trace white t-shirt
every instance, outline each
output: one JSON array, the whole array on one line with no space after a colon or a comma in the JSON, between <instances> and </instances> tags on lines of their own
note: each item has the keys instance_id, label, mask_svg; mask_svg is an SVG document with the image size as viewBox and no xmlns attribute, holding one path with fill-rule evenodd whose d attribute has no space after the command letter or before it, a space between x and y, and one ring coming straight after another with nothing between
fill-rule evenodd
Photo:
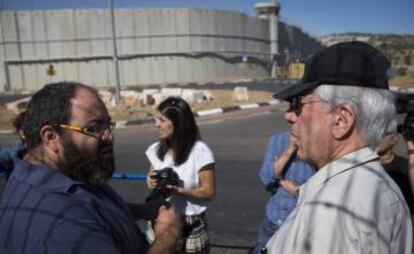
<instances>
[{"instance_id":1,"label":"white t-shirt","mask_svg":"<svg viewBox=\"0 0 414 254\"><path fill-rule=\"evenodd\" d=\"M149 146L145 154L155 170L161 170L167 167L172 168L183 182L183 188L190 189L197 187L199 184L199 178L198 173L200 169L209 164L214 162L213 154L210 148L202 141L196 141L191 151L187 160L182 164L178 166L175 166L171 154L166 154L163 161L158 158L157 153L159 142L156 142ZM196 215L200 214L206 210L208 202L203 200L199 200L183 197L178 195L174 195L167 200L172 204L179 213L183 215Z\"/></svg>"}]
</instances>

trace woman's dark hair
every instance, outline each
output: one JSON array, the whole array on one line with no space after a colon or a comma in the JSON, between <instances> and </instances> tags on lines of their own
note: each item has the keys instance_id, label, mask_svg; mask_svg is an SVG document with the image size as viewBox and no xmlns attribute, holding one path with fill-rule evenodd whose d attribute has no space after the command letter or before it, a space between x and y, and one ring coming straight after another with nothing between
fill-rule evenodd
<instances>
[{"instance_id":1,"label":"woman's dark hair","mask_svg":"<svg viewBox=\"0 0 414 254\"><path fill-rule=\"evenodd\" d=\"M200 134L190 107L186 101L178 97L170 97L159 104L158 108L157 108L160 113L171 121L173 125L173 132L171 137L161 140L158 148L157 155L162 161L169 149L172 149L174 158L175 165L181 165L186 161L196 141L201 139Z\"/></svg>"},{"instance_id":2,"label":"woman's dark hair","mask_svg":"<svg viewBox=\"0 0 414 254\"><path fill-rule=\"evenodd\" d=\"M60 82L56 83L51 83L44 86L32 96L26 111L26 116L21 127L21 129L25 136L25 140L29 149L34 148L41 144L40 129L45 125L49 124L68 123L71 118L71 100L75 95L78 88L82 87L94 91L94 90L82 84L75 82ZM56 132L60 133L61 131L58 127Z\"/></svg>"}]
</instances>

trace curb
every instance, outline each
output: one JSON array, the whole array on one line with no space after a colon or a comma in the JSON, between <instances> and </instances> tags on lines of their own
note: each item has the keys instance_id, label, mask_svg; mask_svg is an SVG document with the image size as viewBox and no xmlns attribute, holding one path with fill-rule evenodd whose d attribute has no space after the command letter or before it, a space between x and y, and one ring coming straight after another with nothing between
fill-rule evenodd
<instances>
[{"instance_id":1,"label":"curb","mask_svg":"<svg viewBox=\"0 0 414 254\"><path fill-rule=\"evenodd\" d=\"M0 128L0 135L6 135L15 133L16 132L12 129L3 129L1 130Z\"/></svg>"},{"instance_id":2,"label":"curb","mask_svg":"<svg viewBox=\"0 0 414 254\"><path fill-rule=\"evenodd\" d=\"M224 107L220 108L216 108L205 110L195 112L194 115L197 118L214 115L222 114L235 111L258 108L266 106L276 105L282 102L275 100L271 100L271 101L259 103L245 104ZM117 121L115 129L120 129L124 128L128 126L148 124L153 122L153 118L150 117L146 118L124 121ZM390 86L390 90L394 92L405 93L414 93L414 88L402 88L394 86ZM14 134L14 129L7 129L1 130L0 128L0 135Z\"/></svg>"},{"instance_id":3,"label":"curb","mask_svg":"<svg viewBox=\"0 0 414 254\"><path fill-rule=\"evenodd\" d=\"M281 102L277 100L270 100L272 101L258 103L244 104L219 108L215 108L206 110L198 111L194 113L195 118L200 118L206 116L216 115L236 111L244 110L248 109L252 109L279 104ZM153 122L153 117L148 117L146 118L139 119L124 121L117 121L115 128L120 129L124 128L128 126L148 124ZM14 129L7 129L1 130L0 128L0 135L14 134Z\"/></svg>"},{"instance_id":4,"label":"curb","mask_svg":"<svg viewBox=\"0 0 414 254\"><path fill-rule=\"evenodd\" d=\"M219 108L215 108L206 110L198 111L194 113L195 118L200 118L206 116L216 115L236 111L250 109L258 108L267 106L276 105L282 102L276 100L272 100L272 101L257 103L248 104L244 104ZM147 124L153 122L153 117L149 117L141 119L133 120L116 122L116 129L118 129L123 128L127 126Z\"/></svg>"},{"instance_id":5,"label":"curb","mask_svg":"<svg viewBox=\"0 0 414 254\"><path fill-rule=\"evenodd\" d=\"M265 102L248 104L244 104L219 108L216 108L205 110L195 112L194 115L197 118L214 115L222 114L235 111L258 108L272 105L276 105L282 103L278 100L270 100L272 101ZM126 121L116 122L116 128L118 129L123 128L127 126L147 124L154 122L152 118L144 118L142 119L132 120ZM405 93L414 93L414 88L401 88L394 86L390 86L390 90L394 92ZM287 83L291 81L285 82Z\"/></svg>"}]
</instances>

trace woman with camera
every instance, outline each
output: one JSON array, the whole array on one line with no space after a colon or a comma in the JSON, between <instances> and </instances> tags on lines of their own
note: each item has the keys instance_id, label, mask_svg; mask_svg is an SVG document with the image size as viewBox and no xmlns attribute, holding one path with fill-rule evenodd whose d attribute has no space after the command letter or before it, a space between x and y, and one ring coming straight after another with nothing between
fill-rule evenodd
<instances>
[{"instance_id":1,"label":"woman with camera","mask_svg":"<svg viewBox=\"0 0 414 254\"><path fill-rule=\"evenodd\" d=\"M172 196L167 199L183 217L183 235L177 250L180 253L209 253L209 245L207 233L207 224L205 212L209 202L215 197L215 172L214 174L215 163L212 151L201 139L192 111L187 102L180 98L176 97L169 97L158 105L158 114L154 117L160 140L150 145L146 151L146 155L151 164L149 172L147 176L147 187L152 190L159 188L158 176L162 169L168 168L172 168L179 178L178 185L167 184L166 187L171 192ZM151 227L147 235L151 242Z\"/></svg>"}]
</instances>

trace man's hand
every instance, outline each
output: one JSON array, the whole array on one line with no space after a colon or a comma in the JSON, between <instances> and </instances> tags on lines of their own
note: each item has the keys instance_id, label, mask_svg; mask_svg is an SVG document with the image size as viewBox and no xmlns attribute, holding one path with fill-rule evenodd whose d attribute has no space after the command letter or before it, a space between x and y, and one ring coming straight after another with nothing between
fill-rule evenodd
<instances>
[{"instance_id":1,"label":"man's hand","mask_svg":"<svg viewBox=\"0 0 414 254\"><path fill-rule=\"evenodd\" d=\"M148 173L147 176L146 180L147 186L150 190L152 190L157 186L156 173L157 172L152 171Z\"/></svg>"},{"instance_id":2,"label":"man's hand","mask_svg":"<svg viewBox=\"0 0 414 254\"><path fill-rule=\"evenodd\" d=\"M281 186L288 192L292 195L296 197L298 197L299 193L299 186L292 182L286 179L283 179L279 181L280 186Z\"/></svg>"},{"instance_id":3,"label":"man's hand","mask_svg":"<svg viewBox=\"0 0 414 254\"><path fill-rule=\"evenodd\" d=\"M274 161L274 172L275 176L281 176L283 173L287 164L292 156L297 152L298 148L298 139L290 134L289 141L289 143L287 148L280 156L280 157L275 156Z\"/></svg>"},{"instance_id":4,"label":"man's hand","mask_svg":"<svg viewBox=\"0 0 414 254\"><path fill-rule=\"evenodd\" d=\"M175 249L176 243L181 236L182 230L182 223L181 219L173 207L167 209L165 206L161 206L159 210L159 214L154 223L154 229L155 239L148 253L152 254L165 253L175 253Z\"/></svg>"},{"instance_id":5,"label":"man's hand","mask_svg":"<svg viewBox=\"0 0 414 254\"><path fill-rule=\"evenodd\" d=\"M291 154L295 153L298 149L298 139L295 137L291 135L290 135L289 139L288 152Z\"/></svg>"}]
</instances>

